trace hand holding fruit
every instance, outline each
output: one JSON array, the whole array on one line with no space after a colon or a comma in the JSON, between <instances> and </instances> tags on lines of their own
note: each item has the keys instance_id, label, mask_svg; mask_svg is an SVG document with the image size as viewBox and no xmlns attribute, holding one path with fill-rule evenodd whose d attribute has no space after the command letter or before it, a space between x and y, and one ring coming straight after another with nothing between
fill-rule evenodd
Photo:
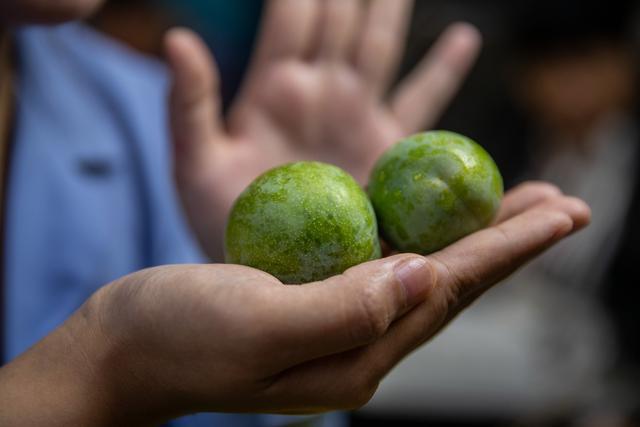
<instances>
[{"instance_id":1,"label":"hand holding fruit","mask_svg":"<svg viewBox=\"0 0 640 427\"><path fill-rule=\"evenodd\" d=\"M225 120L220 117L218 81L215 65L205 46L195 35L184 30L174 30L167 35L166 53L174 75L173 93L171 102L177 182L188 218L207 254L214 260L221 260L224 224L235 199L250 182L265 171L282 164L302 160L316 160L338 165L354 176L361 184L365 184L375 161L393 142L434 122L453 95L472 64L479 50L480 36L474 28L463 24L453 24L423 61L387 98L387 91L401 57L413 2L409 0L378 0L367 2L356 0L270 0L268 4L255 56L243 88Z\"/></svg>"},{"instance_id":2,"label":"hand holding fruit","mask_svg":"<svg viewBox=\"0 0 640 427\"><path fill-rule=\"evenodd\" d=\"M503 192L503 182L497 167L487 152L472 140L453 132L437 131L415 135L396 144L381 157L373 172L369 189L373 202L372 206L356 182L345 172L334 166L313 162L301 162L276 168L264 174L244 191L234 205L228 224L225 241L227 262L255 267L274 275L286 283L300 283L323 279L341 273L349 267L380 256L376 215L383 234L394 247L400 251L427 254L437 251L467 235L489 225L496 218Z\"/></svg>"},{"instance_id":3,"label":"hand holding fruit","mask_svg":"<svg viewBox=\"0 0 640 427\"><path fill-rule=\"evenodd\" d=\"M284 286L274 277L249 267L221 265L163 267L132 274L102 289L60 328L0 371L0 425L48 425L135 426L154 425L179 415L201 411L303 413L358 407L367 402L386 373L410 352L425 342L480 294L540 252L589 222L589 210L582 202L560 195L557 190L541 184L528 184L507 194L494 225L426 257L405 255L364 263L323 281L300 286ZM449 99L474 58L480 40L473 29L458 25L447 33L434 52L393 94L389 107L380 102L398 59L411 0L379 0L368 3L367 15L358 0L272 0L250 77L225 126L215 119L219 113L214 68L201 42L182 30L169 34L166 47L175 76L172 117L176 149L176 174L189 217L210 256L219 256L223 223L234 199L251 180L272 166L295 160L316 158L342 165L364 183L376 158L393 141L431 121ZM353 31L358 21L365 22L360 33Z\"/></svg>"},{"instance_id":4,"label":"hand holding fruit","mask_svg":"<svg viewBox=\"0 0 640 427\"><path fill-rule=\"evenodd\" d=\"M66 324L0 372L0 425L57 425L129 426L155 425L169 418L198 411L304 413L359 407L369 400L383 376L410 352L428 340L480 294L545 249L589 222L589 210L582 202L561 195L557 189L544 184L526 184L507 193L493 225L427 257L404 255L373 261L348 269L344 274L303 286L284 286L272 276L247 267L224 265L158 267L126 277L100 290Z\"/></svg>"},{"instance_id":5,"label":"hand holding fruit","mask_svg":"<svg viewBox=\"0 0 640 427\"><path fill-rule=\"evenodd\" d=\"M366 195L355 180L345 172L334 166L313 162L299 162L274 169L261 176L245 190L236 202L228 225L225 240L227 262L258 268L275 276L285 283L305 283L320 280L343 273L349 267L378 258L381 254L377 224L373 208Z\"/></svg>"}]
</instances>

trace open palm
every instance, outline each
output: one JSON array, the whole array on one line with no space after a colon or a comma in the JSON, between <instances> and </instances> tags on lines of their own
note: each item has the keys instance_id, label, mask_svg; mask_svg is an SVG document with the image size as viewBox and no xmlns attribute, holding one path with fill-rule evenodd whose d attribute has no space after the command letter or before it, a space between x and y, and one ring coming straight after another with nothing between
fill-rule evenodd
<instances>
[{"instance_id":1,"label":"open palm","mask_svg":"<svg viewBox=\"0 0 640 427\"><path fill-rule=\"evenodd\" d=\"M268 4L257 49L244 86L226 119L221 116L217 72L213 59L201 40L193 33L180 29L173 30L167 35L166 52L174 74L172 97L172 124L176 155L176 178L187 215L205 251L214 259L220 258L225 219L236 197L257 176L268 169L287 162L301 160L319 160L342 166L364 184L375 161L385 149L399 138L419 130L434 121L453 95L473 62L479 49L480 37L472 27L457 23L447 30L432 51L392 93L386 96L402 53L413 4L412 0L373 0L365 3L358 0L271 0Z\"/></svg>"}]
</instances>

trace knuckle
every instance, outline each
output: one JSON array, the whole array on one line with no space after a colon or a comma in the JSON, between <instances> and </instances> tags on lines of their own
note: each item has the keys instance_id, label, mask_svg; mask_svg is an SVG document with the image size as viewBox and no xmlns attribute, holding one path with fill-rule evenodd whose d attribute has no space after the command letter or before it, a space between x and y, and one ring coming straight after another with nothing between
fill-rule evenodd
<instances>
[{"instance_id":1,"label":"knuckle","mask_svg":"<svg viewBox=\"0 0 640 427\"><path fill-rule=\"evenodd\" d=\"M312 71L291 61L285 61L280 64L269 67L264 73L263 82L254 94L257 98L259 102L263 103L278 117L283 117L289 119L293 118L297 120L302 120L303 114L311 105L317 101L316 86L316 81L313 77Z\"/></svg>"},{"instance_id":2,"label":"knuckle","mask_svg":"<svg viewBox=\"0 0 640 427\"><path fill-rule=\"evenodd\" d=\"M373 52L381 52L384 54L388 54L393 51L395 47L396 35L386 29L377 29L379 30L372 31L369 36L368 45L369 49Z\"/></svg>"},{"instance_id":3,"label":"knuckle","mask_svg":"<svg viewBox=\"0 0 640 427\"><path fill-rule=\"evenodd\" d=\"M523 184L523 190L529 191L536 192L540 198L544 200L553 198L562 195L561 190L556 186L552 184L546 182L538 181L534 181Z\"/></svg>"},{"instance_id":4,"label":"knuckle","mask_svg":"<svg viewBox=\"0 0 640 427\"><path fill-rule=\"evenodd\" d=\"M294 62L290 61L285 61L280 64L269 67L265 73L264 82L264 87L271 90L265 93L272 95L285 96L289 98L300 98L306 91L308 83L308 75L307 70Z\"/></svg>"},{"instance_id":5,"label":"knuckle","mask_svg":"<svg viewBox=\"0 0 640 427\"><path fill-rule=\"evenodd\" d=\"M434 259L436 269L440 271L440 276L445 279L441 281L445 285L438 287L440 291L437 296L433 296L430 300L430 308L434 319L439 319L436 323L440 324L454 314L458 312L483 293L491 283L491 279L487 279L485 270L482 266L476 263L471 263L463 269L456 268L448 265L445 260ZM506 267L510 261L508 259L496 258L495 263ZM497 239L502 239L503 235L502 230L496 232ZM425 325L425 335L433 325Z\"/></svg>"},{"instance_id":6,"label":"knuckle","mask_svg":"<svg viewBox=\"0 0 640 427\"><path fill-rule=\"evenodd\" d=\"M353 387L348 391L348 396L345 400L346 406L344 409L354 410L366 405L374 396L379 386L379 380L372 378L367 375L359 375L359 377L354 379L352 383Z\"/></svg>"},{"instance_id":7,"label":"knuckle","mask_svg":"<svg viewBox=\"0 0 640 427\"><path fill-rule=\"evenodd\" d=\"M556 211L547 211L543 213L546 222L551 225L550 229L552 230L548 244L555 242L559 237L567 234L573 227L573 222L571 218L566 214L562 212Z\"/></svg>"},{"instance_id":8,"label":"knuckle","mask_svg":"<svg viewBox=\"0 0 640 427\"><path fill-rule=\"evenodd\" d=\"M501 224L501 225L496 226L494 229L496 238L500 240L500 243L505 245L509 244L512 240L511 234L506 226Z\"/></svg>"},{"instance_id":9,"label":"knuckle","mask_svg":"<svg viewBox=\"0 0 640 427\"><path fill-rule=\"evenodd\" d=\"M354 341L360 343L365 344L373 341L382 336L386 331L390 322L390 314L384 299L380 292L376 292L373 286L368 286L360 299L356 321L352 322L354 324L352 331Z\"/></svg>"},{"instance_id":10,"label":"knuckle","mask_svg":"<svg viewBox=\"0 0 640 427\"><path fill-rule=\"evenodd\" d=\"M474 281L474 273L468 271L464 274L456 269L449 266L446 261L439 259L437 255L432 255L430 258L434 265L435 269L441 273L440 276L447 278L443 281L448 285L444 287L443 291L445 295L446 306L450 307L455 306L462 297L467 286L467 284Z\"/></svg>"}]
</instances>

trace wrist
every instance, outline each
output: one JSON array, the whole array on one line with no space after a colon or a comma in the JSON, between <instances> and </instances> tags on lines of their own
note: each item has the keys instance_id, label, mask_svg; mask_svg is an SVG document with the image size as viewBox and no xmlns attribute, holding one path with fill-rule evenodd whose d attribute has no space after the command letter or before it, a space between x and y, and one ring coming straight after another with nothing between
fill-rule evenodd
<instances>
[{"instance_id":1,"label":"wrist","mask_svg":"<svg viewBox=\"0 0 640 427\"><path fill-rule=\"evenodd\" d=\"M105 384L101 382L95 355L105 352L108 343L99 342L99 336L91 327L91 304L86 304L61 326L14 361L0 370L0 425L14 426L31 425L35 426L44 425L51 426L84 425L107 426L110 421L110 399Z\"/></svg>"},{"instance_id":2,"label":"wrist","mask_svg":"<svg viewBox=\"0 0 640 427\"><path fill-rule=\"evenodd\" d=\"M61 326L11 363L0 369L0 426L45 426L50 427L65 426L150 426L159 424L182 413L170 409L173 402L165 401L163 406L157 396L164 390L156 384L149 384L149 379L154 377L144 362L133 349L136 345L102 322L106 310L118 310L110 285L97 292L72 316Z\"/></svg>"},{"instance_id":3,"label":"wrist","mask_svg":"<svg viewBox=\"0 0 640 427\"><path fill-rule=\"evenodd\" d=\"M146 300L142 295L148 295L143 291L145 282L153 276L152 269L136 273L115 282L96 293L90 302L87 314L82 318L90 325L85 329L93 331L91 342L98 344L87 350L87 359L90 360L96 382L101 385L103 406L107 411L108 425L129 426L159 425L169 420L195 411L190 404L190 399L185 398L186 390L172 386L180 373L169 367L164 359L167 354L161 349L165 343L156 341L153 337L157 319L146 310L154 306L153 301Z\"/></svg>"}]
</instances>

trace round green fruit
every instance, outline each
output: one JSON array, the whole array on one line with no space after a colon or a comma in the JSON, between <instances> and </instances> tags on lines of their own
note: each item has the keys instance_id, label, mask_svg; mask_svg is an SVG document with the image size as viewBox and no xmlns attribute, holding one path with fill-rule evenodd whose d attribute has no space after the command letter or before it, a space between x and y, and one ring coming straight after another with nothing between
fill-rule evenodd
<instances>
[{"instance_id":1,"label":"round green fruit","mask_svg":"<svg viewBox=\"0 0 640 427\"><path fill-rule=\"evenodd\" d=\"M351 176L337 167L317 162L299 162L276 168L257 178L239 197L232 210L226 230L225 251L227 262L253 267L272 274L284 283L296 284L322 280L341 273L350 267L380 257L381 253L375 214L367 195Z\"/></svg>"},{"instance_id":2,"label":"round green fruit","mask_svg":"<svg viewBox=\"0 0 640 427\"><path fill-rule=\"evenodd\" d=\"M503 181L495 162L482 147L470 139L455 133L443 131L433 131L412 136L398 143L387 151L378 161L372 173L369 188L370 196L378 218L382 235L396 248L402 251L427 254L437 251L463 237L489 225L495 217L503 195Z\"/></svg>"}]
</instances>

